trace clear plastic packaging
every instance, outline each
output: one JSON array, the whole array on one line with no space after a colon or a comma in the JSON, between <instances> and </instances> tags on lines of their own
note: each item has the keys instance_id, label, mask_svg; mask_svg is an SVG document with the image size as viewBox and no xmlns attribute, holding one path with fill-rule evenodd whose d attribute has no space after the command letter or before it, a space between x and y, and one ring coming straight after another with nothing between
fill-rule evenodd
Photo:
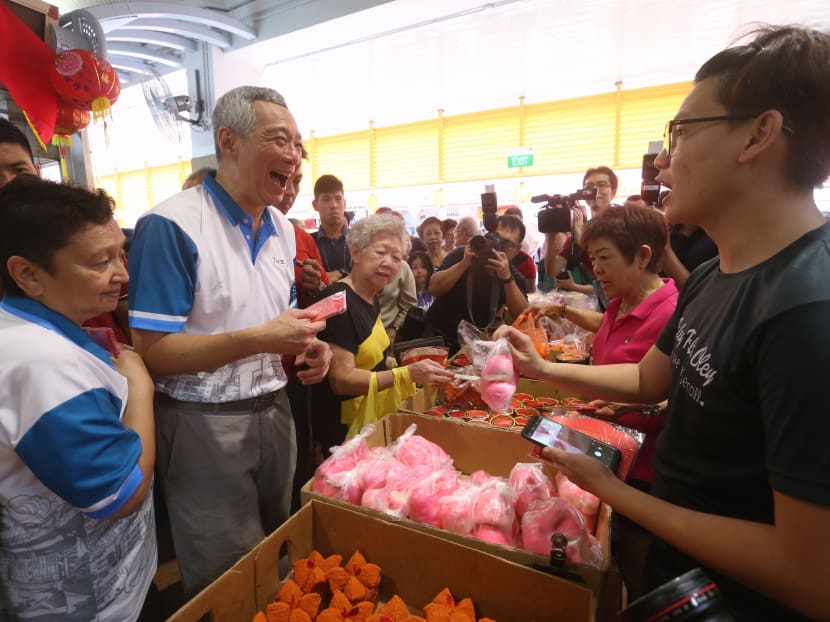
<instances>
[{"instance_id":1,"label":"clear plastic packaging","mask_svg":"<svg viewBox=\"0 0 830 622\"><path fill-rule=\"evenodd\" d=\"M482 400L496 413L504 413L508 411L510 403L516 391L518 380L518 372L515 370L507 339L500 339L494 342L482 368L480 379L480 385Z\"/></svg>"}]
</instances>

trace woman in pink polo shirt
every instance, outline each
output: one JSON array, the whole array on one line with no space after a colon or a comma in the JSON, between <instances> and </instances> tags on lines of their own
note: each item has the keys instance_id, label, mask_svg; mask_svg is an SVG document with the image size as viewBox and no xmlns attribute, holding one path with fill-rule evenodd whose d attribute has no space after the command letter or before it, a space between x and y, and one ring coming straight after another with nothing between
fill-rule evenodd
<instances>
[{"instance_id":1,"label":"woman in pink polo shirt","mask_svg":"<svg viewBox=\"0 0 830 622\"><path fill-rule=\"evenodd\" d=\"M661 278L659 273L667 237L667 225L664 217L654 209L631 206L611 208L587 223L581 238L590 258L595 276L610 301L604 314L554 303L540 307L539 314L565 318L596 333L593 346L593 363L598 365L619 363L638 362L655 342L676 307L678 292L672 279ZM651 463L656 437L665 422L660 405L628 405L612 404L597 413L622 425L645 432L646 438L630 476L630 483L648 491L653 475Z\"/></svg>"},{"instance_id":2,"label":"woman in pink polo shirt","mask_svg":"<svg viewBox=\"0 0 830 622\"><path fill-rule=\"evenodd\" d=\"M654 209L632 206L611 208L587 223L581 238L591 260L595 277L610 300L604 314L556 304L547 305L540 309L540 314L566 318L585 328L596 332L593 347L593 362L597 365L638 362L656 341L676 307L678 292L673 280L660 277L659 273L667 238L667 224L664 217ZM629 483L648 492L653 478L652 458L657 436L666 422L661 405L608 404L604 402L593 402L603 406L595 414L645 433L645 440L629 478ZM642 528L618 515L614 525L614 550L631 599L642 594L643 562L650 537Z\"/></svg>"}]
</instances>

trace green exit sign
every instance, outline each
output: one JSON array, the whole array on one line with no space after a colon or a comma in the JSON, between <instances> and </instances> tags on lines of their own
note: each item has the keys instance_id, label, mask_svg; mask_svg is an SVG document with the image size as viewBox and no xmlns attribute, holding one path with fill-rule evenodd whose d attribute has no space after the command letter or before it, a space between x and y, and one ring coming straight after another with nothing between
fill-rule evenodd
<instances>
[{"instance_id":1,"label":"green exit sign","mask_svg":"<svg viewBox=\"0 0 830 622\"><path fill-rule=\"evenodd\" d=\"M532 148L522 148L508 153L508 168L516 168L533 166L534 162L534 157Z\"/></svg>"}]
</instances>

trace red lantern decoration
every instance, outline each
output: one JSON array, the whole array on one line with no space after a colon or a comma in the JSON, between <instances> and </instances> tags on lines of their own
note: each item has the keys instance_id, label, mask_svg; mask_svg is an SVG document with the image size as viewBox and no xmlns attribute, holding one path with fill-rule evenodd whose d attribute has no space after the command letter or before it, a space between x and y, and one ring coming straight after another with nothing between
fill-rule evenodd
<instances>
[{"instance_id":1,"label":"red lantern decoration","mask_svg":"<svg viewBox=\"0 0 830 622\"><path fill-rule=\"evenodd\" d=\"M116 101L120 93L120 83L117 74L109 62L93 53L82 49L75 49L58 53L50 74L52 85L63 100L75 108L85 111L92 111L94 119L98 120L109 114L111 104Z\"/></svg>"},{"instance_id":2,"label":"red lantern decoration","mask_svg":"<svg viewBox=\"0 0 830 622\"><path fill-rule=\"evenodd\" d=\"M72 145L72 135L88 126L90 122L91 116L88 111L79 110L59 99L57 115L52 142L59 147L61 171L64 178L68 177L66 161L66 148Z\"/></svg>"},{"instance_id":3,"label":"red lantern decoration","mask_svg":"<svg viewBox=\"0 0 830 622\"><path fill-rule=\"evenodd\" d=\"M91 119L91 114L87 111L77 109L63 101L58 101L58 110L52 142L59 146L66 147L72 145L72 135L88 126Z\"/></svg>"}]
</instances>

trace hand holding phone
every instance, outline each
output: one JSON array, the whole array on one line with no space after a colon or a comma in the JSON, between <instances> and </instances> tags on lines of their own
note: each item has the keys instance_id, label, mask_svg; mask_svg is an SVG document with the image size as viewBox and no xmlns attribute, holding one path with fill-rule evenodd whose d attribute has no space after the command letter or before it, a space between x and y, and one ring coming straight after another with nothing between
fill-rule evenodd
<instances>
[{"instance_id":1,"label":"hand holding phone","mask_svg":"<svg viewBox=\"0 0 830 622\"><path fill-rule=\"evenodd\" d=\"M621 453L617 448L597 440L579 431L565 426L540 415L533 415L521 432L524 438L542 447L550 447L557 448L570 453L585 454L597 458L607 466L612 472L616 472L621 458Z\"/></svg>"}]
</instances>

